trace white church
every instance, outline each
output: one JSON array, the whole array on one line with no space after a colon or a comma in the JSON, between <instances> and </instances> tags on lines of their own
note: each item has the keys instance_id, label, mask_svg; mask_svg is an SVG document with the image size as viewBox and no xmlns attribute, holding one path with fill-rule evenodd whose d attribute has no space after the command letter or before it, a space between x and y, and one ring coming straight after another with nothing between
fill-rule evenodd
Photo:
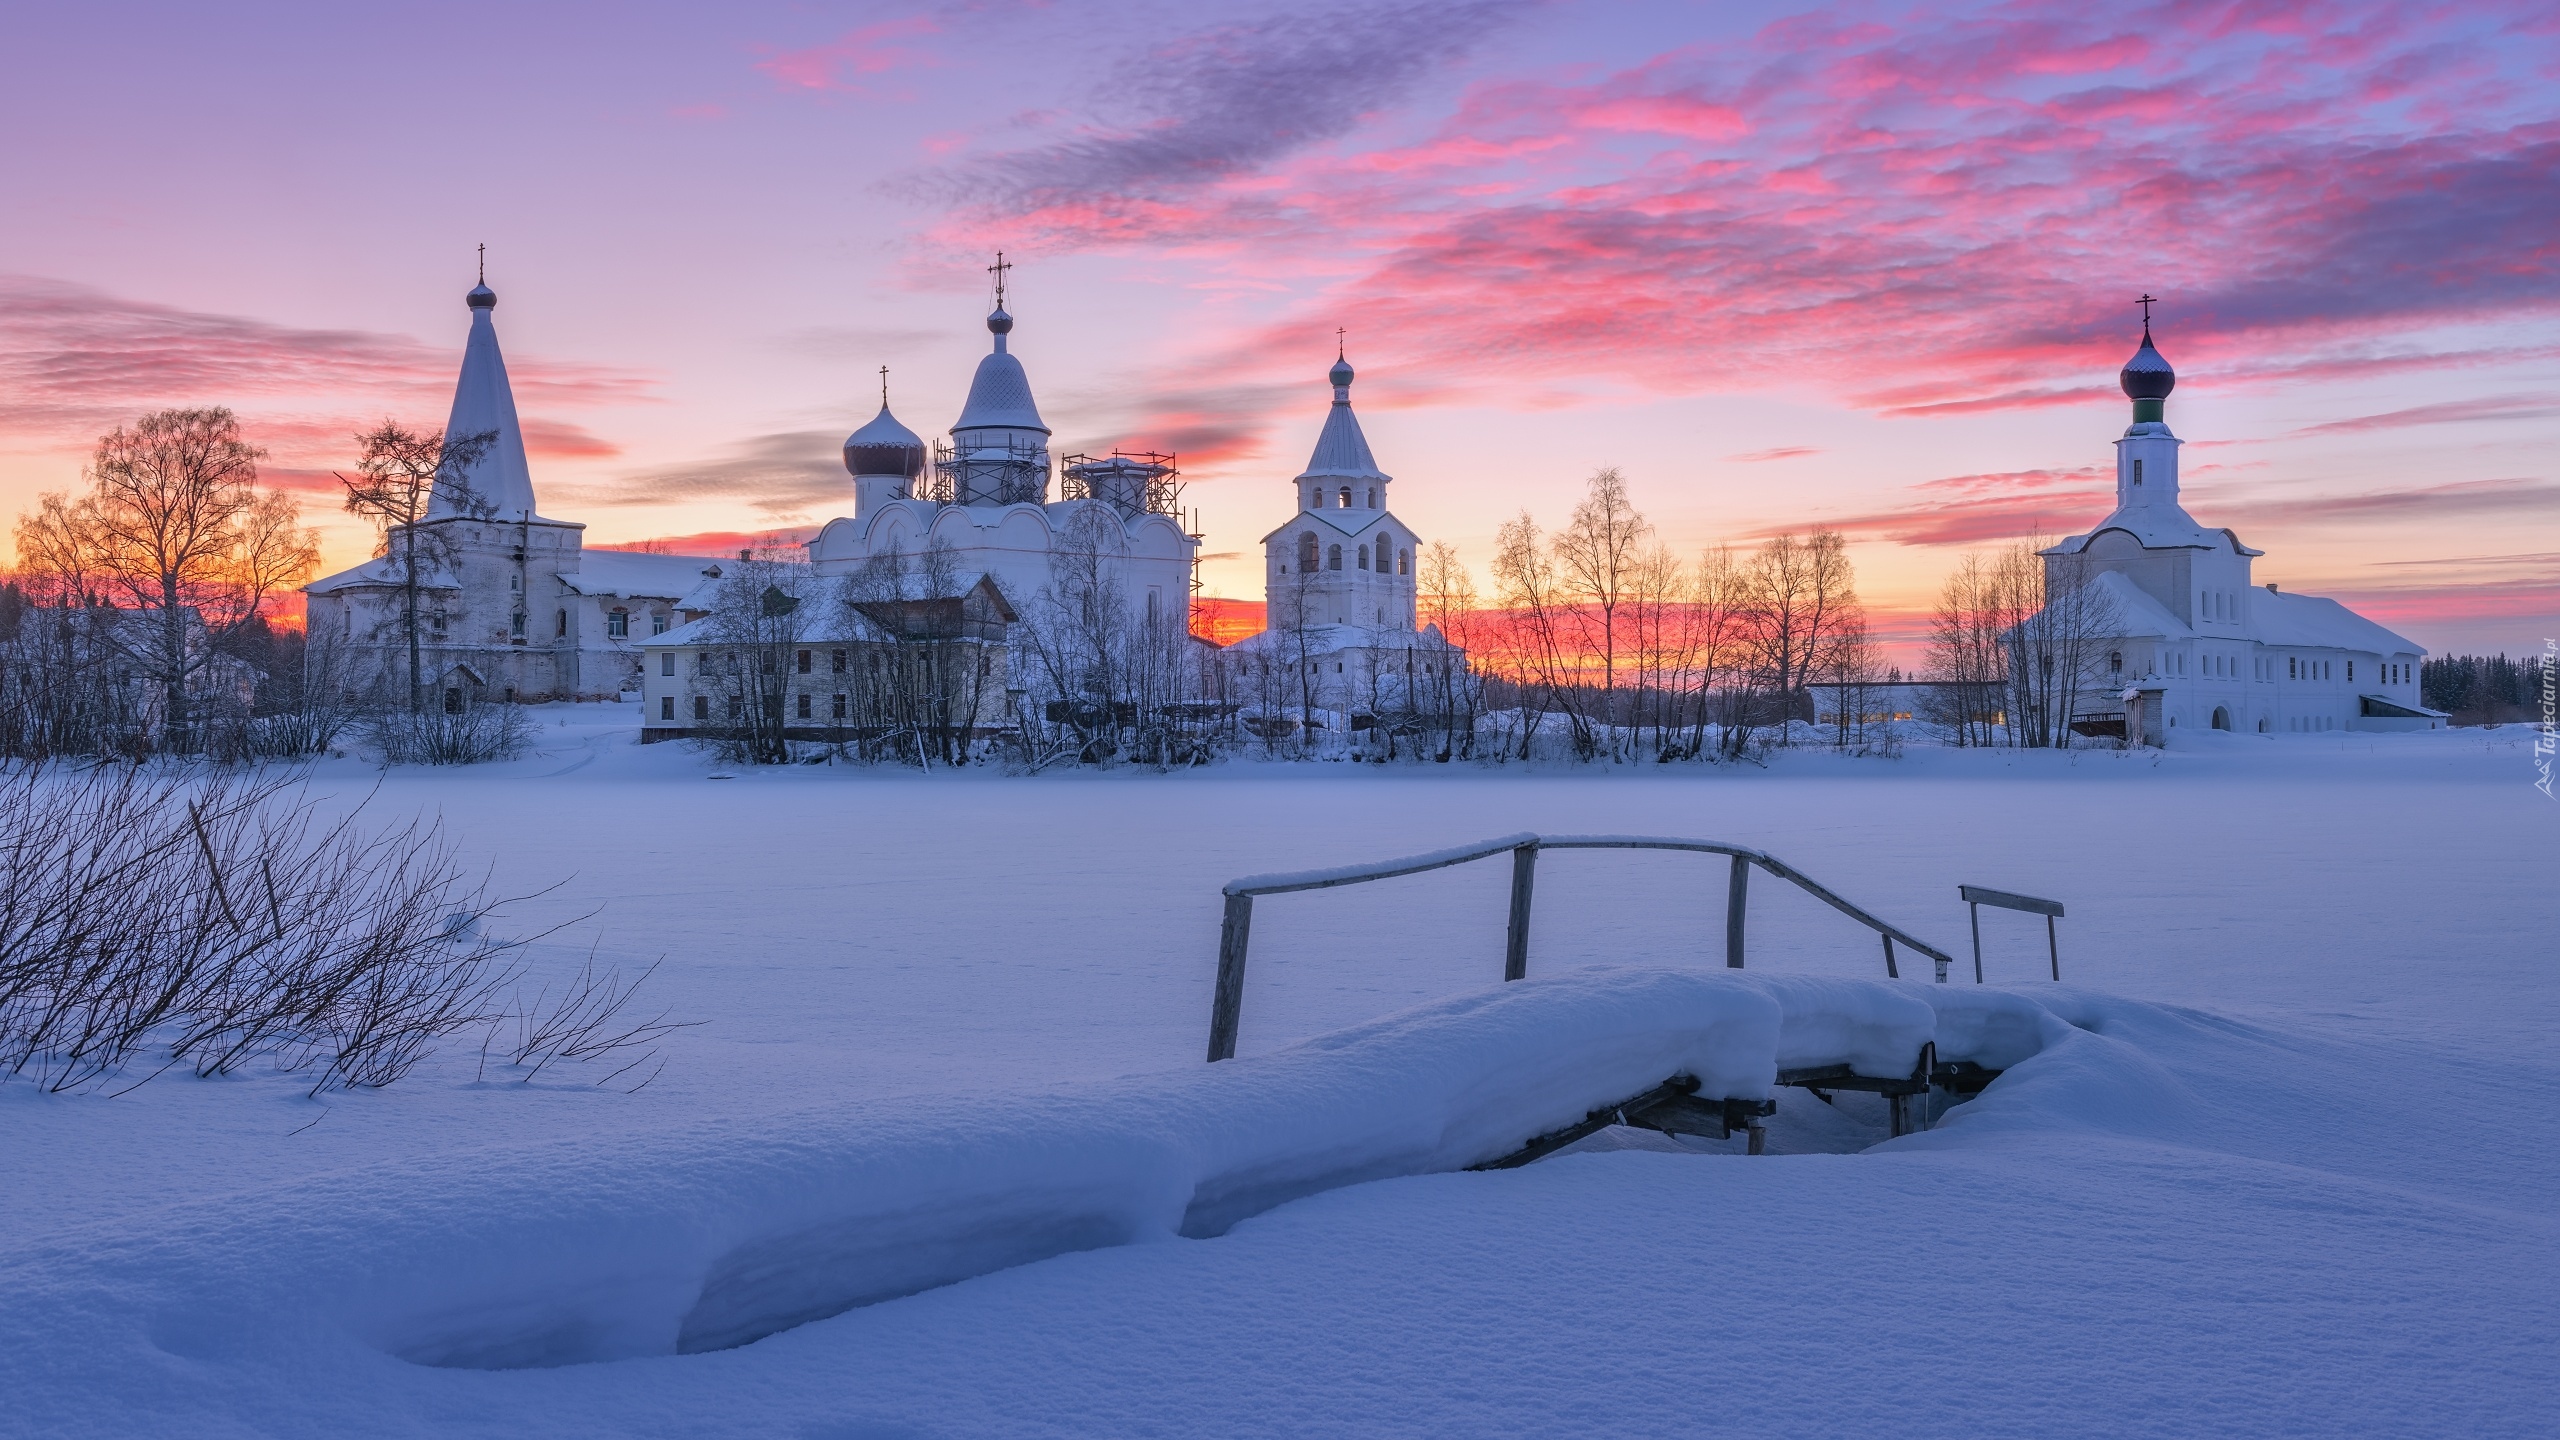
<instances>
[{"instance_id":1,"label":"white church","mask_svg":"<svg viewBox=\"0 0 2560 1440\"><path fill-rule=\"evenodd\" d=\"M1024 611L1052 584L1054 560L1070 549L1082 549L1115 584L1136 620L1188 625L1193 569L1200 541L1181 524L1173 457L1150 453L1068 457L1058 469L1061 495L1050 498L1052 432L1040 415L1026 371L1008 346L1015 319L1004 310L1001 260L996 305L985 324L993 337L946 443L933 450L891 414L885 393L879 414L848 437L842 454L854 486L854 515L829 520L806 548L819 575L845 575L885 563L913 575L928 566L965 583L990 578L1017 611Z\"/></svg>"},{"instance_id":2,"label":"white church","mask_svg":"<svg viewBox=\"0 0 2560 1440\"><path fill-rule=\"evenodd\" d=\"M1334 395L1306 468L1292 481L1294 517L1265 535L1265 630L1229 648L1241 662L1287 668L1320 708L1350 712L1379 703L1410 704L1418 677L1463 675L1467 658L1432 625L1417 629L1420 537L1389 508L1392 477L1379 468L1350 401L1355 370L1341 355L1325 376Z\"/></svg>"},{"instance_id":3,"label":"white church","mask_svg":"<svg viewBox=\"0 0 2560 1440\"><path fill-rule=\"evenodd\" d=\"M683 622L681 600L717 578L720 561L709 557L585 550L582 524L538 513L523 437L493 320L497 297L483 279L465 296L471 323L445 436L454 441L490 434L492 442L470 467L438 476L417 531L422 677L431 699L454 711L479 701L611 700L640 688L640 642ZM408 684L405 545L394 544L384 555L305 586L313 653L334 656L347 688L394 696Z\"/></svg>"},{"instance_id":4,"label":"white church","mask_svg":"<svg viewBox=\"0 0 2560 1440\"><path fill-rule=\"evenodd\" d=\"M2120 373L2120 386L2132 403L2132 424L2117 441L2116 507L2096 526L2044 550L2049 594L2085 583L2099 587L2120 619L2102 646L2102 673L2074 705L2075 717L2123 716L2129 742L2160 744L2183 729L2285 734L2439 728L2446 717L2418 704L2418 668L2425 649L2331 600L2253 582L2251 563L2265 552L2244 545L2229 528L2205 528L2179 502L2179 440L2164 421L2175 372L2154 346L2147 318L2140 347Z\"/></svg>"}]
</instances>

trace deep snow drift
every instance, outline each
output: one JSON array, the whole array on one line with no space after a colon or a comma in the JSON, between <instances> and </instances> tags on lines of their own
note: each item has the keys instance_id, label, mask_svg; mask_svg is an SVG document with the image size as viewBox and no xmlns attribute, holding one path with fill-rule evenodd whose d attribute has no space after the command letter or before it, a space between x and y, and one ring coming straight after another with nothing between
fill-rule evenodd
<instances>
[{"instance_id":1,"label":"deep snow drift","mask_svg":"<svg viewBox=\"0 0 2560 1440\"><path fill-rule=\"evenodd\" d=\"M587 713L507 772L395 775L375 805L434 806L511 889L575 878L521 924L604 906L545 958L667 956L658 999L701 1021L647 1091L472 1082L471 1056L452 1056L389 1091L304 1102L289 1081L161 1079L121 1099L0 1087L0 1434L736 1435L2537 1433L2560 1378L2560 1070L2550 1059L2553 824L2522 747L2476 734L2225 746L2149 759L1930 754L1891 764L1788 756L1769 771L1585 776L1237 768L1203 776L1006 779L793 772L710 782L698 757L626 746ZM1722 871L1689 857L1552 856L1542 861L1529 985L1499 987L1505 866L1262 902L1239 1064L1200 1066L1221 881L1243 874L1386 857L1522 829L1685 833L1761 846L1893 921L1961 953L1960 880L2063 897L2064 987L2041 983L2041 926L1985 915L1995 988L1882 983L1871 936L1778 885L1754 888L1751 972L1720 971ZM1853 1049L1900 1074L1923 1037L1959 1049L1998 1038L2009 1074L1923 1134L1885 1143L1879 1107L1782 1092L1771 1156L1619 1132L1518 1172L1440 1173L1684 1069L1746 1094L1788 1056Z\"/></svg>"}]
</instances>

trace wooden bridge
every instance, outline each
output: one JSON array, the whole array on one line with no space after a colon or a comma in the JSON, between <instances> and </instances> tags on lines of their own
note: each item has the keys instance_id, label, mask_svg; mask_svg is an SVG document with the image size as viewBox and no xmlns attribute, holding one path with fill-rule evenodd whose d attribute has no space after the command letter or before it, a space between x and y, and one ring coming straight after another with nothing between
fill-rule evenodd
<instances>
[{"instance_id":1,"label":"wooden bridge","mask_svg":"<svg viewBox=\"0 0 2560 1440\"><path fill-rule=\"evenodd\" d=\"M1240 878L1227 884L1207 1057L1212 1063L1233 1058L1239 1032L1254 899L1258 897L1359 884L1424 873L1508 853L1513 861L1503 979L1525 979L1537 860L1541 850L1663 850L1727 856L1724 962L1729 969L1745 969L1750 870L1756 867L1793 885L1878 935L1887 979L1900 979L1896 944L1931 961L1936 983L1946 984L1954 956L1873 915L1765 851L1730 843L1674 837L1521 833L1441 851L1357 866ZM1775 1112L1774 1099L1699 1096L1696 1078L1679 1074L1646 1091L1589 1112L1580 1122L1527 1139L1519 1150L1472 1169L1505 1169L1530 1163L1614 1124L1721 1140L1741 1129L1753 1155L1765 1149L1763 1119ZM1967 1061L1939 1062L1933 1045L1923 1045L1908 1073L1868 1076L1843 1063L1779 1070L1776 1084L1803 1089L1829 1104L1832 1092L1868 1092L1885 1097L1892 1136L1910 1133L1910 1100L1939 1088L1961 1097L1978 1093L2000 1074ZM1965 902L2034 910L2050 917L2062 914L2061 904L1967 885L1960 890ZM1983 979L1978 918L1974 926L1975 980ZM2056 947L2052 974L2060 979Z\"/></svg>"}]
</instances>

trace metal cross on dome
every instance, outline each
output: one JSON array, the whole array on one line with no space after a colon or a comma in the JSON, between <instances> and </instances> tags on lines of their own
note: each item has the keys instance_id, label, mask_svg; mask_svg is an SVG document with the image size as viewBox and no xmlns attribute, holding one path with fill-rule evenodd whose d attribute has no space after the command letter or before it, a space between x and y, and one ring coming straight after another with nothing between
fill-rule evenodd
<instances>
[{"instance_id":1,"label":"metal cross on dome","mask_svg":"<svg viewBox=\"0 0 2560 1440\"><path fill-rule=\"evenodd\" d=\"M889 367L885 365L879 367L881 386L881 392L883 407L886 408L888 401L888 381Z\"/></svg>"},{"instance_id":2,"label":"metal cross on dome","mask_svg":"<svg viewBox=\"0 0 2560 1440\"><path fill-rule=\"evenodd\" d=\"M1000 249L996 254L996 261L987 269L994 276L996 309L1003 309L1007 274L1012 267L1004 258L1003 253Z\"/></svg>"},{"instance_id":3,"label":"metal cross on dome","mask_svg":"<svg viewBox=\"0 0 2560 1440\"><path fill-rule=\"evenodd\" d=\"M2150 307L2154 304L2159 303L2158 297L2151 296L2146 293L2140 296L2136 302L2141 308L2143 312L2143 322L2147 333L2151 317Z\"/></svg>"}]
</instances>

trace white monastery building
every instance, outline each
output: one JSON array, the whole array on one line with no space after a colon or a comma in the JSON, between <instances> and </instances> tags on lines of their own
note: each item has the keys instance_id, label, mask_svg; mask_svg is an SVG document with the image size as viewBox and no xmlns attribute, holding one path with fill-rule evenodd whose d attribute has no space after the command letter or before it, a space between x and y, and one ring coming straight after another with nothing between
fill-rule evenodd
<instances>
[{"instance_id":1,"label":"white monastery building","mask_svg":"<svg viewBox=\"0 0 2560 1440\"><path fill-rule=\"evenodd\" d=\"M879 414L848 437L842 453L855 487L855 514L828 521L807 549L819 575L847 575L884 562L912 575L927 567L961 587L988 576L1015 609L1026 612L1052 583L1054 559L1080 550L1119 591L1134 618L1187 625L1197 541L1180 523L1172 457L1150 453L1068 458L1060 470L1061 498L1050 500L1051 431L1040 416L1024 366L1008 349L1014 319L1004 310L1000 268L997 303L986 322L993 348L980 362L948 443L928 454L924 442L891 414L885 394Z\"/></svg>"},{"instance_id":2,"label":"white monastery building","mask_svg":"<svg viewBox=\"0 0 2560 1440\"><path fill-rule=\"evenodd\" d=\"M2418 668L2425 649L2330 599L2290 593L2252 581L2251 563L2265 552L2243 545L2229 528L2205 528L2179 502L2179 440L2165 423L2165 403L2175 384L2174 371L2154 346L2147 318L2140 347L2120 373L2121 388L2133 403L2133 423L2117 441L2116 508L2088 533L2068 537L2043 552L2049 594L2085 583L2102 587L2120 617L2119 634L2103 642L2097 686L2074 706L2076 715L2125 714L2129 739L2160 743L2175 729L2208 729L2272 734L2435 728L2445 717L2418 704Z\"/></svg>"},{"instance_id":3,"label":"white monastery building","mask_svg":"<svg viewBox=\"0 0 2560 1440\"><path fill-rule=\"evenodd\" d=\"M1419 675L1463 671L1466 656L1433 626L1417 630L1417 578L1422 542L1388 507L1392 477L1379 469L1350 401L1354 369L1340 354L1326 376L1334 395L1306 468L1292 481L1295 516L1263 537L1266 560L1265 630L1230 649L1248 664L1303 667L1318 707L1346 711L1412 696L1411 682Z\"/></svg>"},{"instance_id":4,"label":"white monastery building","mask_svg":"<svg viewBox=\"0 0 2560 1440\"><path fill-rule=\"evenodd\" d=\"M609 700L640 689L640 641L680 623L678 601L717 576L717 559L584 550L582 524L539 515L517 413L492 318L498 297L482 280L465 297L472 320L445 436L450 444L485 435L492 439L472 465L439 474L416 537L423 682L448 710L476 701ZM305 586L313 647L335 646L347 686L388 696L406 691L409 664L405 617L407 538L395 527L384 555Z\"/></svg>"}]
</instances>

